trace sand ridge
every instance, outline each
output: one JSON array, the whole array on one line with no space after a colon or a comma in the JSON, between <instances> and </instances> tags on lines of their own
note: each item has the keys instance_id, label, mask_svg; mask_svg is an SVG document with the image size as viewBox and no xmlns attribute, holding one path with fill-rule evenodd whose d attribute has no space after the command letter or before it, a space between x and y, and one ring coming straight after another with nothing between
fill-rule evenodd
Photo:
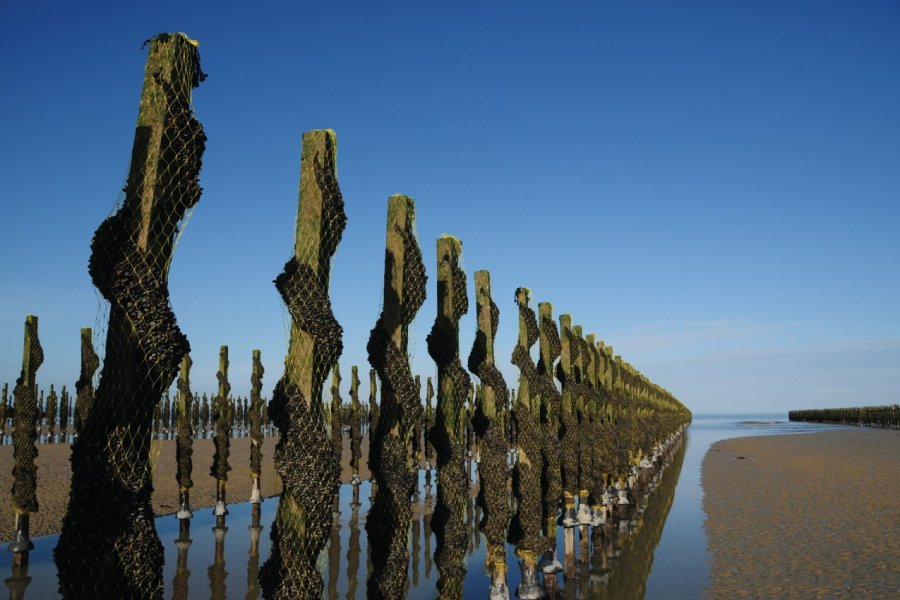
<instances>
[{"instance_id":1,"label":"sand ridge","mask_svg":"<svg viewBox=\"0 0 900 600\"><path fill-rule=\"evenodd\" d=\"M813 433L742 438L720 441L710 448L701 466L711 566L707 594L712 598L900 598L900 432L862 428Z\"/></svg>"}]
</instances>

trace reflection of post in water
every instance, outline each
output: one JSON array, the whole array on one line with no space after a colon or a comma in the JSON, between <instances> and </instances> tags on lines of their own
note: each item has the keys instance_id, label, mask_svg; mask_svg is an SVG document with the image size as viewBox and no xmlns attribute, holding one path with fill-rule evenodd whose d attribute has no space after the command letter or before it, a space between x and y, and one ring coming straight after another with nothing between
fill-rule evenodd
<instances>
[{"instance_id":1,"label":"reflection of post in water","mask_svg":"<svg viewBox=\"0 0 900 600\"><path fill-rule=\"evenodd\" d=\"M359 500L359 485L354 485L352 489L353 493L351 504L351 516L349 525L350 529L349 544L347 555L347 567L348 589L346 596L347 600L352 600L356 598L358 584L360 553L360 539L359 516L360 501Z\"/></svg>"},{"instance_id":2,"label":"reflection of post in water","mask_svg":"<svg viewBox=\"0 0 900 600\"><path fill-rule=\"evenodd\" d=\"M261 584L266 598L320 598L324 583L316 565L320 553L325 546L332 523L331 498L338 490L340 470L339 461L330 442L322 396L324 380L342 352L342 329L332 313L329 292L331 262L346 224L343 199L336 179L336 136L330 129L304 132L302 142L300 188L293 255L274 282L290 313L292 324L284 374L275 387L269 409L280 435L275 452L275 465L282 481L282 492L271 531L272 551L261 572Z\"/></svg>"},{"instance_id":3,"label":"reflection of post in water","mask_svg":"<svg viewBox=\"0 0 900 600\"><path fill-rule=\"evenodd\" d=\"M23 600L26 598L25 594L26 590L32 579L28 574L28 562L12 566L12 576L3 581L9 590L9 600Z\"/></svg>"},{"instance_id":4,"label":"reflection of post in water","mask_svg":"<svg viewBox=\"0 0 900 600\"><path fill-rule=\"evenodd\" d=\"M192 541L190 538L190 519L184 519L179 521L179 536L175 542L177 553L176 571L173 581L173 600L186 600L188 597L188 583L191 572L189 568L188 553Z\"/></svg>"},{"instance_id":5,"label":"reflection of post in water","mask_svg":"<svg viewBox=\"0 0 900 600\"><path fill-rule=\"evenodd\" d=\"M516 301L519 312L518 342L513 352L512 361L520 370L519 386L514 413L514 424L516 431L516 447L517 459L513 472L513 490L516 497L518 508L510 527L509 538L516 546L516 553L519 558L522 577L516 594L522 599L539 598L543 593L537 582L538 557L551 547L551 541L541 533L541 431L539 427L540 402L538 397L541 392L537 380L535 367L528 350L537 341L538 333L535 315L529 305L529 289L521 287L516 290Z\"/></svg>"},{"instance_id":6,"label":"reflection of post in water","mask_svg":"<svg viewBox=\"0 0 900 600\"><path fill-rule=\"evenodd\" d=\"M250 546L248 556L247 579L248 588L246 598L248 600L257 600L260 592L259 579L259 542L263 528L260 524L261 510L261 505L258 503L253 503L251 507L251 525L248 527L250 540Z\"/></svg>"},{"instance_id":7,"label":"reflection of post in water","mask_svg":"<svg viewBox=\"0 0 900 600\"><path fill-rule=\"evenodd\" d=\"M341 527L339 505L339 495L335 493L332 507L333 515L333 522L329 539L328 560L328 598L337 598L337 586L340 575L339 571L341 558L340 533Z\"/></svg>"},{"instance_id":8,"label":"reflection of post in water","mask_svg":"<svg viewBox=\"0 0 900 600\"><path fill-rule=\"evenodd\" d=\"M412 575L412 585L417 586L419 582L420 560L420 555L421 549L420 545L421 519L419 515L413 515L412 526L412 549L411 553L412 563L411 567Z\"/></svg>"},{"instance_id":9,"label":"reflection of post in water","mask_svg":"<svg viewBox=\"0 0 900 600\"><path fill-rule=\"evenodd\" d=\"M415 237L415 206L412 199L402 195L394 195L388 201L383 303L382 311L367 343L368 361L377 371L382 384L380 414L377 426L371 438L369 465L380 488L366 522L369 543L373 549L373 575L368 584L368 595L374 598L404 598L408 586L407 571L409 564L408 540L411 514L410 498L415 487L416 472L410 452L412 435L421 417L422 408L410 369L408 351L408 328L425 298L426 274L419 247Z\"/></svg>"},{"instance_id":10,"label":"reflection of post in water","mask_svg":"<svg viewBox=\"0 0 900 600\"><path fill-rule=\"evenodd\" d=\"M214 561L208 570L208 577L210 585L211 600L226 600L227 596L226 589L226 580L228 574L225 569L225 560L224 555L225 543L225 535L229 529L224 524L225 516L217 517L217 524L212 530L215 536L215 542Z\"/></svg>"},{"instance_id":11,"label":"reflection of post in water","mask_svg":"<svg viewBox=\"0 0 900 600\"><path fill-rule=\"evenodd\" d=\"M432 519L434 501L431 491L431 486L427 484L423 504L423 529L424 545L425 575L426 579L431 577L432 559L431 543L432 533L431 523Z\"/></svg>"},{"instance_id":12,"label":"reflection of post in water","mask_svg":"<svg viewBox=\"0 0 900 600\"><path fill-rule=\"evenodd\" d=\"M480 529L485 535L488 545L486 563L491 579L491 596L497 598L507 598L505 543L511 516L507 488L509 473L507 462L508 450L500 406L504 403L508 395L506 383L495 363L494 344L499 324L499 309L492 299L489 272L482 270L475 272L477 334L468 361L469 370L475 373L481 381L482 387L472 422L480 443L478 471L479 481L478 507L484 509L485 517L480 522ZM478 532L473 532L476 546L480 543Z\"/></svg>"},{"instance_id":13,"label":"reflection of post in water","mask_svg":"<svg viewBox=\"0 0 900 600\"><path fill-rule=\"evenodd\" d=\"M436 362L438 373L437 413L432 435L437 457L438 477L437 504L433 523L437 539L435 558L439 573L437 587L440 598L460 598L466 569L465 561L466 539L464 516L465 504L469 489L465 465L465 402L469 385L469 376L462 367L459 356L459 319L469 311L465 275L459 265L462 254L462 243L457 239L446 234L437 240L438 281L437 286L437 317L427 340L429 354Z\"/></svg>"},{"instance_id":14,"label":"reflection of post in water","mask_svg":"<svg viewBox=\"0 0 900 600\"><path fill-rule=\"evenodd\" d=\"M668 464L664 466L659 485L649 500L642 518L642 524L630 535L615 533L605 541L603 548L597 547L592 558L592 576L589 583L590 597L611 600L618 598L640 598L645 596L647 578L651 571L654 552L660 540L664 526L674 498L675 490L684 460L686 445L680 440L672 451ZM617 547L621 553L618 559L609 562L609 556L614 554Z\"/></svg>"}]
</instances>

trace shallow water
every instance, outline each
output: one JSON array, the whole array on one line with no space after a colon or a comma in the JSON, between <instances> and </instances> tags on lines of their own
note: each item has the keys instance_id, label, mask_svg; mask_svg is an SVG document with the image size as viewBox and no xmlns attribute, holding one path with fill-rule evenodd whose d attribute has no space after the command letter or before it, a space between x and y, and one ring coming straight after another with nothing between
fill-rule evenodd
<instances>
[{"instance_id":1,"label":"shallow water","mask_svg":"<svg viewBox=\"0 0 900 600\"><path fill-rule=\"evenodd\" d=\"M565 598L702 598L708 575L700 467L705 453L713 442L734 437L815 431L836 428L832 426L788 422L785 414L746 415L697 415L672 460L663 472L657 490L649 497L642 515L634 519L632 527L576 559L577 575L566 580L559 578L560 595ZM261 505L260 530L251 531L251 504L231 504L217 559L215 519L210 508L194 511L187 549L187 572L181 572L176 586L178 522L172 515L155 519L166 554L164 570L165 598L257 598L259 590L251 584L270 551L269 533L278 498L270 498ZM369 570L365 520L370 503L371 486L365 481L359 487L358 506L354 507L353 486L341 485L337 508L340 513L319 563L327 598L364 598ZM436 543L428 511L417 511L410 530L409 598L434 598L438 573L433 559ZM35 537L23 599L58 598L55 566L51 556L58 536ZM466 509L468 529L467 571L463 586L466 598L486 597L489 580L484 564L486 545L476 526L482 515L472 497ZM520 580L514 546L507 544L508 584L512 595ZM419 498L422 506L435 504L436 487L427 492L425 472L420 473ZM0 573L11 574L11 554L0 551ZM563 560L563 528L558 528L557 555ZM258 552L252 553L251 537L258 534ZM7 581L7 586L20 587L24 582ZM581 545L576 532L576 550Z\"/></svg>"}]
</instances>

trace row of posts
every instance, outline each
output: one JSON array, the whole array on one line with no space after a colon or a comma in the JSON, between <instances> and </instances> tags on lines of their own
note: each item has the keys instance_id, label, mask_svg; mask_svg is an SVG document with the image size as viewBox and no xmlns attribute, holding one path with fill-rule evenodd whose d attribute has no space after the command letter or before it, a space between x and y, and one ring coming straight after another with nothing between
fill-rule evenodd
<instances>
[{"instance_id":1,"label":"row of posts","mask_svg":"<svg viewBox=\"0 0 900 600\"><path fill-rule=\"evenodd\" d=\"M433 517L440 598L461 598L466 538L464 515L469 492L468 453L477 453L492 597L507 597L503 543L513 542L522 568L521 598L538 597L537 570L552 578L558 569L552 542L558 519L568 530L588 526L601 531L612 515L628 507L691 419L688 409L562 315L557 329L550 303L541 303L535 316L526 287L517 289L519 340L511 358L522 372L511 414L513 447L500 424L508 386L496 366L495 340L500 314L492 298L488 271L475 273L478 332L467 366L482 381L470 420L466 408L472 381L460 358L459 320L469 309L468 281L461 267L462 241L448 235L437 240L437 316L428 338L428 352L437 365L436 406L428 434L437 465L437 503ZM191 90L203 80L196 43L182 34L161 34L151 40L125 200L95 232L88 272L110 307L103 372L85 428L73 444L71 492L55 556L63 597L162 597L162 551L153 521L149 451L154 407L175 378L188 391L189 346L172 313L166 281L174 247L187 212L200 199L199 169L206 138L192 111ZM336 176L336 136L330 129L303 134L294 253L274 282L292 320L284 371L269 402L269 415L279 433L274 463L283 485L271 532L271 552L259 572L260 589L266 598L319 598L325 589L317 564L333 526L334 502L339 483L339 457L332 406L323 401L323 387L343 351L343 330L331 311L329 273L348 218ZM401 598L408 588L410 505L418 476L412 450L423 410L409 366L408 328L425 298L427 276L415 235L415 205L409 196L389 198L382 311L367 341L368 358L381 383L381 401L371 423L369 463L374 497L366 525L374 565L366 588L372 598ZM228 471L228 355L220 356L218 401L211 410L219 415L212 474L217 480L216 524L224 537L225 493ZM40 363L33 349L16 389L16 418L28 426L13 428L27 454L34 449L35 413L24 408L21 399L34 390L34 372ZM182 524L190 521L190 435L177 435ZM18 520L36 508L32 478L14 492ZM540 359L535 365L530 348L540 339ZM475 432L467 441L467 421ZM513 500L505 492L511 480Z\"/></svg>"}]
</instances>

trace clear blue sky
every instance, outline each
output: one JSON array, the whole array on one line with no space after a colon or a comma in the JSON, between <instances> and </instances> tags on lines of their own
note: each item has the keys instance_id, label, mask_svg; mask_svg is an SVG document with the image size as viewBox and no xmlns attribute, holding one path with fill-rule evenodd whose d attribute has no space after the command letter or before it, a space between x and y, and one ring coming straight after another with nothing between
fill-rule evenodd
<instances>
[{"instance_id":1,"label":"clear blue sky","mask_svg":"<svg viewBox=\"0 0 900 600\"><path fill-rule=\"evenodd\" d=\"M279 376L287 339L286 313L272 283L292 249L302 131L328 127L338 134L338 170L350 222L333 263L332 294L335 313L345 329L344 382L353 363L366 373L365 340L380 310L386 199L397 192L417 200L419 238L429 272L429 297L414 326L414 372L434 373L424 341L434 319L435 238L446 232L463 240L466 273L489 268L501 317L498 358L513 386L518 373L508 362L515 336L513 289L522 284L610 344L625 358L696 411L755 411L897 402L900 396L900 7L897 1L481 3L417 2L150 3L0 0L0 381L13 383L20 370L23 317L38 314L46 358L38 383L73 386L78 374L79 327L95 324L98 303L86 269L92 232L113 207L126 176L145 59L142 41L160 32L183 31L198 40L207 81L194 92L194 106L209 138L201 175L204 192L175 254L170 279L173 307L193 349L195 390L212 391L219 344L231 346L233 391L248 393L251 349L262 349L267 395ZM471 313L461 322L464 357L471 347L475 327Z\"/></svg>"}]
</instances>

